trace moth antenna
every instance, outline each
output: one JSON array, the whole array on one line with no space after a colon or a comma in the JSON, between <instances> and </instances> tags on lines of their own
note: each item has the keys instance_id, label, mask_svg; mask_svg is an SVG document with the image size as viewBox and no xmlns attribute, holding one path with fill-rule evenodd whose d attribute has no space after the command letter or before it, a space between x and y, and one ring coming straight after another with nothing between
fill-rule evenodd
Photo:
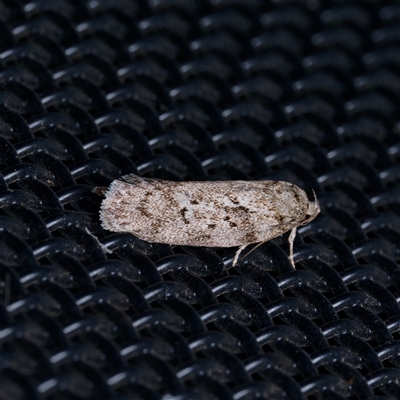
<instances>
[{"instance_id":1,"label":"moth antenna","mask_svg":"<svg viewBox=\"0 0 400 400\"><path fill-rule=\"evenodd\" d=\"M320 209L319 202L316 196L314 189L312 189L313 195L314 193L314 198L317 208Z\"/></svg>"}]
</instances>

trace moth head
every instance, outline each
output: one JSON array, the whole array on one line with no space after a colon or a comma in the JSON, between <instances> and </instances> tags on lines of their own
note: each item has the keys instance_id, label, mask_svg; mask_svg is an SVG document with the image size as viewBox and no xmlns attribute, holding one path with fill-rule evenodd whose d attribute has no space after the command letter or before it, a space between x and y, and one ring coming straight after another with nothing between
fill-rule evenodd
<instances>
[{"instance_id":1,"label":"moth head","mask_svg":"<svg viewBox=\"0 0 400 400\"><path fill-rule=\"evenodd\" d=\"M320 208L319 203L316 197L314 190L313 189L314 197L315 201L313 202L310 201L308 206L308 210L301 224L301 225L305 225L307 224L316 218L316 217L320 212Z\"/></svg>"}]
</instances>

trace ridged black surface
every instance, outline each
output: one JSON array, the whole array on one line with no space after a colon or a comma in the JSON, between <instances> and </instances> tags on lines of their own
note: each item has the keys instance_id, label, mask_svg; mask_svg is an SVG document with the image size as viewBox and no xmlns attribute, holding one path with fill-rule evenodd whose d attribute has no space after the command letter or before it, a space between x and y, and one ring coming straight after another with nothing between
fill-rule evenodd
<instances>
[{"instance_id":1,"label":"ridged black surface","mask_svg":"<svg viewBox=\"0 0 400 400\"><path fill-rule=\"evenodd\" d=\"M98 0L0 1L0 298L1 373L0 398L5 400L128 399L198 400L217 399L400 399L400 115L400 4L393 1L180 0ZM235 250L150 245L129 234L115 234L101 230L98 215L101 198L91 191L127 173L176 180L276 179L290 181L305 189L311 198L314 188L323 211L311 224L301 228L295 242L296 271L289 264L287 234L263 245L234 268L230 267Z\"/></svg>"}]
</instances>

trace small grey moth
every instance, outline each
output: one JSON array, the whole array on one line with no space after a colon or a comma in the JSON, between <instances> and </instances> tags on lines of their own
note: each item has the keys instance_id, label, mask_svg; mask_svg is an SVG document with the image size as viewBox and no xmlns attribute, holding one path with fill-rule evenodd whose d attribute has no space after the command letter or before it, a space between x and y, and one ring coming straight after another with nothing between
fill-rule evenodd
<instances>
[{"instance_id":1,"label":"small grey moth","mask_svg":"<svg viewBox=\"0 0 400 400\"><path fill-rule=\"evenodd\" d=\"M107 190L101 206L100 217L103 228L116 232L130 232L145 241L190 246L231 247L239 246L233 261L233 266L237 262L241 251L251 244L261 244L291 230L289 238L290 248L290 260L294 268L293 245L297 227L309 223L319 214L320 208L317 199L313 202L309 201L305 192L294 184L281 181L226 181L180 182L143 178L132 174L113 181Z\"/></svg>"}]
</instances>

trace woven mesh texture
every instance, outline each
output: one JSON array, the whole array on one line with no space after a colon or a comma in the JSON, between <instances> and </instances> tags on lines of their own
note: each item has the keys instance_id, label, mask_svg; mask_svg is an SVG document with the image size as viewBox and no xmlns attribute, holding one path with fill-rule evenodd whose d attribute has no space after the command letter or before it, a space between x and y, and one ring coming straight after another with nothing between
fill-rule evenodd
<instances>
[{"instance_id":1,"label":"woven mesh texture","mask_svg":"<svg viewBox=\"0 0 400 400\"><path fill-rule=\"evenodd\" d=\"M194 399L400 399L400 134L399 109L400 79L400 5L393 1L186 0L0 0L0 307L1 371L0 398L5 400L112 399ZM264 244L233 268L232 261L236 248L199 248L146 243L130 234L118 234L102 230L98 215L101 197L91 191L127 173L173 180L238 180L268 179L290 181L304 189L311 199L314 188L323 212L310 224L299 229L295 242L295 270L288 260L287 234Z\"/></svg>"}]
</instances>

